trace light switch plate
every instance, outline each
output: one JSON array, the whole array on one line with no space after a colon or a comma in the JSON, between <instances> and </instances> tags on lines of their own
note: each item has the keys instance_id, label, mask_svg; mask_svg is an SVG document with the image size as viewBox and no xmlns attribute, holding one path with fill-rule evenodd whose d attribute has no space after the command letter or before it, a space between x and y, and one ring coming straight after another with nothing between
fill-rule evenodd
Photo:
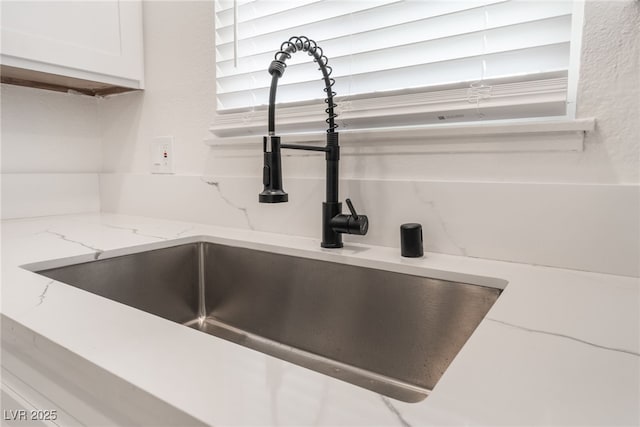
<instances>
[{"instance_id":1,"label":"light switch plate","mask_svg":"<svg viewBox=\"0 0 640 427\"><path fill-rule=\"evenodd\" d=\"M170 174L174 173L173 164L173 136L162 136L160 137L156 137L151 140L150 147L150 169L151 173L162 174Z\"/></svg>"}]
</instances>

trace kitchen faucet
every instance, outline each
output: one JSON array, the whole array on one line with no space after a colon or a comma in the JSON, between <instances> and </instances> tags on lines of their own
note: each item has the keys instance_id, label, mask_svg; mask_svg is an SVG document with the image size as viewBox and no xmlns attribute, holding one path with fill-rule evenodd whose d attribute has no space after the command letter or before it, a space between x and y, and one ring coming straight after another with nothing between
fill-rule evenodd
<instances>
[{"instance_id":1,"label":"kitchen faucet","mask_svg":"<svg viewBox=\"0 0 640 427\"><path fill-rule=\"evenodd\" d=\"M281 158L280 149L284 148L325 152L326 164L326 200L322 206L322 239L321 246L325 248L343 248L342 234L366 235L368 228L368 216L357 214L350 199L345 199L351 215L342 214L342 205L338 200L339 165L340 149L336 130L334 107L338 106L332 101L335 94L332 88L336 81L330 77L332 69L328 64L328 59L316 42L306 37L292 37L282 44L268 70L272 77L269 98L268 123L268 136L263 137L264 164L263 171L264 190L259 194L259 203L279 203L288 201L288 194L283 190L282 183ZM292 144L281 144L280 137L275 135L275 102L278 80L283 74L286 67L285 61L298 51L303 51L314 57L314 62L318 63L325 85L324 91L328 95L325 100L328 126L325 146L312 146Z\"/></svg>"}]
</instances>

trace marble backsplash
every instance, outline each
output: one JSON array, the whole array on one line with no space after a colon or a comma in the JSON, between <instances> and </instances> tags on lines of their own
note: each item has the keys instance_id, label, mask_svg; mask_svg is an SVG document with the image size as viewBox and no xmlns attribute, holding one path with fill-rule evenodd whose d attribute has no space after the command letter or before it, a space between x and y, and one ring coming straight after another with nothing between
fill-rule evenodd
<instances>
[{"instance_id":1,"label":"marble backsplash","mask_svg":"<svg viewBox=\"0 0 640 427\"><path fill-rule=\"evenodd\" d=\"M426 251L631 276L640 276L640 187L636 185L573 184L380 180L341 180L341 198L351 197L358 211L370 217L370 227L368 236L345 236L345 243L356 242L399 248L399 226L406 222L420 222L423 226ZM324 196L324 179L286 178L284 186L289 195L289 203L271 205L258 203L257 194L262 190L260 177L223 177L184 175L100 174L101 211L179 220L271 232L320 238L321 206Z\"/></svg>"},{"instance_id":2,"label":"marble backsplash","mask_svg":"<svg viewBox=\"0 0 640 427\"><path fill-rule=\"evenodd\" d=\"M640 185L560 184L347 179L341 182L341 197L352 199L358 211L369 216L370 226L368 236L345 236L344 243L357 242L399 248L399 227L404 222L420 222L423 227L426 251L631 276L640 276ZM324 198L324 180L315 178L287 178L284 185L291 201L283 204L258 204L256 195L262 190L260 177L227 177L183 175L113 174L2 174L2 218L6 219L99 211L162 218L301 236L320 239L321 219L321 204Z\"/></svg>"},{"instance_id":3,"label":"marble backsplash","mask_svg":"<svg viewBox=\"0 0 640 427\"><path fill-rule=\"evenodd\" d=\"M99 175L96 173L1 173L1 219L8 219L79 213L100 212Z\"/></svg>"}]
</instances>

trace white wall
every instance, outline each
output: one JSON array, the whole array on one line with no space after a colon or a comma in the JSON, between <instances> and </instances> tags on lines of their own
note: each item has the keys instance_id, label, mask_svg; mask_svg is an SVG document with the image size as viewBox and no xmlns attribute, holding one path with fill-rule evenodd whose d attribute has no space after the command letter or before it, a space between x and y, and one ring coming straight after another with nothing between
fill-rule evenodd
<instances>
[{"instance_id":1,"label":"white wall","mask_svg":"<svg viewBox=\"0 0 640 427\"><path fill-rule=\"evenodd\" d=\"M75 94L68 94L2 84L0 89L2 120L1 132L2 212L2 218L99 211L98 175L102 165L102 140L97 100L91 97Z\"/></svg>"},{"instance_id":2,"label":"white wall","mask_svg":"<svg viewBox=\"0 0 640 427\"><path fill-rule=\"evenodd\" d=\"M162 2L148 1L143 4L145 55L145 93L131 93L110 97L99 102L103 128L103 172L128 172L147 173L149 169L149 140L155 136L174 135L175 171L180 174L202 174L209 150L202 142L208 135L208 127L211 123L215 110L215 76L213 26L213 2Z\"/></svg>"},{"instance_id":3,"label":"white wall","mask_svg":"<svg viewBox=\"0 0 640 427\"><path fill-rule=\"evenodd\" d=\"M632 0L623 1L587 1L585 13L586 26L583 44L577 110L579 117L597 117L598 123L596 131L588 135L586 140L587 148L586 155L590 156L593 169L600 169L592 178L601 183L607 179L619 183L640 183L640 2Z\"/></svg>"},{"instance_id":4,"label":"white wall","mask_svg":"<svg viewBox=\"0 0 640 427\"><path fill-rule=\"evenodd\" d=\"M75 94L70 94L2 84L1 89L2 125L2 173L76 173L80 172L95 173L100 172L102 164L100 125L96 98Z\"/></svg>"}]
</instances>

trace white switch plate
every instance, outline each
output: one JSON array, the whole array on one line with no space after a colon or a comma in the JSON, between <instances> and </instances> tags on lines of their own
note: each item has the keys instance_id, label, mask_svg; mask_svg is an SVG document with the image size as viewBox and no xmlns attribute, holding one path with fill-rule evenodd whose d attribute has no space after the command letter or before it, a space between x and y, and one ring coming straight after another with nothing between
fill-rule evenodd
<instances>
[{"instance_id":1,"label":"white switch plate","mask_svg":"<svg viewBox=\"0 0 640 427\"><path fill-rule=\"evenodd\" d=\"M170 174L174 173L173 166L173 136L163 136L161 137L156 137L151 140L150 147L150 169L151 173L162 174Z\"/></svg>"}]
</instances>

